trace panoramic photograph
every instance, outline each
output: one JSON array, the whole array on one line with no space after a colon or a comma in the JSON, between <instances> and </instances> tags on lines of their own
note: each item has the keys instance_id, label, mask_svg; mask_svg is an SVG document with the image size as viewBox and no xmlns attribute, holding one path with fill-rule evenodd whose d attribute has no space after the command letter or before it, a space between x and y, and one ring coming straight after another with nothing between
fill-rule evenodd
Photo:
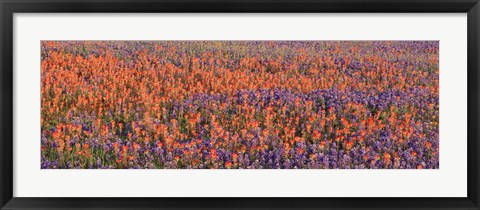
<instances>
[{"instance_id":1,"label":"panoramic photograph","mask_svg":"<svg viewBox=\"0 0 480 210\"><path fill-rule=\"evenodd\" d=\"M259 40L255 41L41 41L41 149L41 169L439 169L439 41L279 41Z\"/></svg>"}]
</instances>

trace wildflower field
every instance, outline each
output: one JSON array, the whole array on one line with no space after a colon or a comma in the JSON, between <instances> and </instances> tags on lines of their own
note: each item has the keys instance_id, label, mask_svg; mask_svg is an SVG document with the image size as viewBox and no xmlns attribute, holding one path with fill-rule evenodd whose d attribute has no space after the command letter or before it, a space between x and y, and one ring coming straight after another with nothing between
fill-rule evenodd
<instances>
[{"instance_id":1,"label":"wildflower field","mask_svg":"<svg viewBox=\"0 0 480 210\"><path fill-rule=\"evenodd\" d=\"M127 168L152 169L439 169L439 43L435 41L41 41L41 149L41 169L122 169Z\"/></svg>"}]
</instances>

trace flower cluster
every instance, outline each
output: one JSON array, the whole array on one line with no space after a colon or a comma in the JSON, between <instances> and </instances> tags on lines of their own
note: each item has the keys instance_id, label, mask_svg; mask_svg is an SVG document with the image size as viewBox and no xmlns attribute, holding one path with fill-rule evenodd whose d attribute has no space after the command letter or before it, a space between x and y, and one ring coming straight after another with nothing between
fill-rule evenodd
<instances>
[{"instance_id":1,"label":"flower cluster","mask_svg":"<svg viewBox=\"0 0 480 210\"><path fill-rule=\"evenodd\" d=\"M439 169L439 43L435 41L124 41L42 41L41 46L41 168L81 168L118 169L123 168L184 169Z\"/></svg>"}]
</instances>

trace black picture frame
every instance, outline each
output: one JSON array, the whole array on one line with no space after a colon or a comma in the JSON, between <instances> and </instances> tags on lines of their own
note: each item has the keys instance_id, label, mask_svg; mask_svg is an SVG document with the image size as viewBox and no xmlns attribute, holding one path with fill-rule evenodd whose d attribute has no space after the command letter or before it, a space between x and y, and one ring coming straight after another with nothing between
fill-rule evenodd
<instances>
[{"instance_id":1,"label":"black picture frame","mask_svg":"<svg viewBox=\"0 0 480 210\"><path fill-rule=\"evenodd\" d=\"M1 14L1 42L0 111L1 126L0 131L0 153L1 157L0 174L0 209L164 209L374 209L479 209L479 154L480 150L478 142L480 136L479 121L480 82L479 65L479 20L480 6L477 0L310 0L183 0L80 0L0 0ZM158 13L200 13L204 12L219 13L256 13L260 12L271 13L421 13L468 13L468 159L468 196L464 198L350 198L40 198L13 197L13 111L15 107L13 103L13 13Z\"/></svg>"}]
</instances>

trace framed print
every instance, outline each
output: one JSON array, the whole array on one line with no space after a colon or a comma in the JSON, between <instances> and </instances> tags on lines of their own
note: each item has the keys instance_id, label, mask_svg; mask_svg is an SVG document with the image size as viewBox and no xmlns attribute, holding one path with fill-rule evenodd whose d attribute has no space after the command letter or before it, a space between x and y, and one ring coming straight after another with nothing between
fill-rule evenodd
<instances>
[{"instance_id":1,"label":"framed print","mask_svg":"<svg viewBox=\"0 0 480 210\"><path fill-rule=\"evenodd\" d=\"M45 1L2 1L1 64L2 68L1 155L1 209L117 209L333 209L381 208L410 209L478 209L478 82L478 1L343 1L333 2L317 0L300 2L272 0L222 2L206 0L192 1Z\"/></svg>"}]
</instances>

